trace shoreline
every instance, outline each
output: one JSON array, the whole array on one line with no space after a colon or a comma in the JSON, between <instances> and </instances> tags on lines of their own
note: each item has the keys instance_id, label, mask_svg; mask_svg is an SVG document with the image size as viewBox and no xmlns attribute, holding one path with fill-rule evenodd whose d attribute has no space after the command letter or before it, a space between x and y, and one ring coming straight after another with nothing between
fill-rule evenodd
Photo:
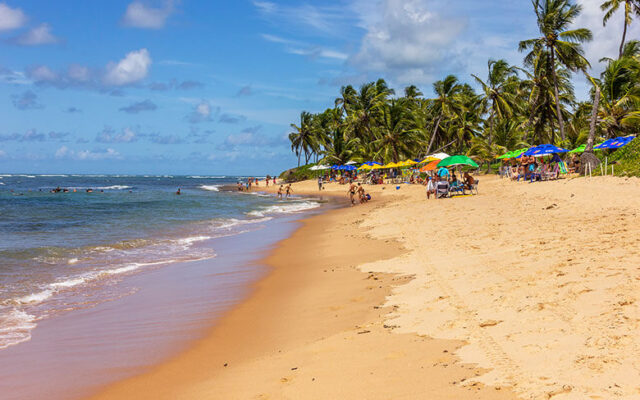
<instances>
[{"instance_id":1,"label":"shoreline","mask_svg":"<svg viewBox=\"0 0 640 400\"><path fill-rule=\"evenodd\" d=\"M249 398L354 398L388 398L395 395L406 379L420 381L421 385L404 387L407 396L418 396L426 391L444 398L515 399L508 389L497 390L480 384L465 388L458 383L485 372L477 367L459 363L452 353L464 343L453 340L435 340L422 335L393 333L396 327L385 322L395 307L384 307L385 300L397 286L409 282L411 277L398 274L366 272L358 268L362 263L383 261L395 258L406 252L398 241L374 239L359 227L366 216L393 203L378 191L377 201L362 206L325 210L322 214L303 219L299 228L288 238L280 242L262 261L269 269L266 276L253 285L249 297L226 313L204 338L179 355L138 376L108 386L89 399L166 398L244 399ZM339 196L338 190L324 192L300 189L293 194ZM362 369L369 371L373 379L366 379ZM381 343L387 351L378 352Z\"/></svg>"}]
</instances>

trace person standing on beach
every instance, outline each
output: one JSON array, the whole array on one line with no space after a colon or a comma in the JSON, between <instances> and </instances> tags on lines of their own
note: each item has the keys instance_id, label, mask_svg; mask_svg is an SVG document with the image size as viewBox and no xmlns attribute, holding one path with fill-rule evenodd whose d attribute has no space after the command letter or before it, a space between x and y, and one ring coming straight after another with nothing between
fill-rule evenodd
<instances>
[{"instance_id":1,"label":"person standing on beach","mask_svg":"<svg viewBox=\"0 0 640 400\"><path fill-rule=\"evenodd\" d=\"M274 174L273 181L273 185L276 185L276 177Z\"/></svg>"},{"instance_id":2,"label":"person standing on beach","mask_svg":"<svg viewBox=\"0 0 640 400\"><path fill-rule=\"evenodd\" d=\"M318 179L318 185L319 191L322 191L323 187L323 180L322 176L319 176Z\"/></svg>"},{"instance_id":3,"label":"person standing on beach","mask_svg":"<svg viewBox=\"0 0 640 400\"><path fill-rule=\"evenodd\" d=\"M433 194L435 198L436 190L436 183L435 183L433 178L432 177L428 177L428 180L426 185L426 189L427 199L430 199L430 195Z\"/></svg>"},{"instance_id":4,"label":"person standing on beach","mask_svg":"<svg viewBox=\"0 0 640 400\"><path fill-rule=\"evenodd\" d=\"M266 184L267 188L269 186L269 182L271 178L270 175L267 175L266 178Z\"/></svg>"},{"instance_id":5,"label":"person standing on beach","mask_svg":"<svg viewBox=\"0 0 640 400\"><path fill-rule=\"evenodd\" d=\"M356 187L353 183L351 183L349 188L348 193L350 200L352 206L355 205L355 201Z\"/></svg>"}]
</instances>

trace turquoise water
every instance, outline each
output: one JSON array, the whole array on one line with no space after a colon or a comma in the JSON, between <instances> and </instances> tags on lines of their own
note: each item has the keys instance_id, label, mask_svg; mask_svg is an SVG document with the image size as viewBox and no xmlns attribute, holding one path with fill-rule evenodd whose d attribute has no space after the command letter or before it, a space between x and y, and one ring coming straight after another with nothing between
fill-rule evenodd
<instances>
[{"instance_id":1,"label":"turquoise water","mask_svg":"<svg viewBox=\"0 0 640 400\"><path fill-rule=\"evenodd\" d=\"M93 306L98 303L127 295L119 289L118 282L132 274L174 263L211 259L217 256L216 247L197 245L214 238L233 235L264 228L268 221L279 216L315 208L318 203L308 199L278 200L273 196L257 193L247 194L219 191L221 185L235 184L239 177L156 176L1 175L0 183L0 349L29 340L39 321L57 314ZM69 190L52 193L58 187ZM179 187L182 195L174 194Z\"/></svg>"}]
</instances>

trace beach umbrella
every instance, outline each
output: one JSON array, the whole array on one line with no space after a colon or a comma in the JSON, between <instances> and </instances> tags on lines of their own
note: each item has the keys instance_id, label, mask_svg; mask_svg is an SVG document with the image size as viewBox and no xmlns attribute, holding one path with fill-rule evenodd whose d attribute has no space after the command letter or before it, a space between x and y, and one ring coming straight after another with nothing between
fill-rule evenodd
<instances>
[{"instance_id":1,"label":"beach umbrella","mask_svg":"<svg viewBox=\"0 0 640 400\"><path fill-rule=\"evenodd\" d=\"M586 148L586 144L584 144L568 152L569 153L580 153L584 152L585 148Z\"/></svg>"},{"instance_id":2,"label":"beach umbrella","mask_svg":"<svg viewBox=\"0 0 640 400\"><path fill-rule=\"evenodd\" d=\"M385 168L381 165L375 164L376 165L371 166L372 171L373 170L383 169Z\"/></svg>"},{"instance_id":3,"label":"beach umbrella","mask_svg":"<svg viewBox=\"0 0 640 400\"><path fill-rule=\"evenodd\" d=\"M541 157L558 153L565 153L569 151L551 144L543 144L530 149L522 154L526 156Z\"/></svg>"},{"instance_id":4,"label":"beach umbrella","mask_svg":"<svg viewBox=\"0 0 640 400\"><path fill-rule=\"evenodd\" d=\"M405 161L404 160L404 164L408 166L417 164L417 162L413 160L409 159Z\"/></svg>"},{"instance_id":5,"label":"beach umbrella","mask_svg":"<svg viewBox=\"0 0 640 400\"><path fill-rule=\"evenodd\" d=\"M398 166L398 164L392 162L390 163L389 163L383 166L383 168L387 169L392 168L397 168Z\"/></svg>"},{"instance_id":6,"label":"beach umbrella","mask_svg":"<svg viewBox=\"0 0 640 400\"><path fill-rule=\"evenodd\" d=\"M372 169L372 166L367 164L363 164L357 169L362 170L367 170Z\"/></svg>"},{"instance_id":7,"label":"beach umbrella","mask_svg":"<svg viewBox=\"0 0 640 400\"><path fill-rule=\"evenodd\" d=\"M435 160L424 166L420 169L420 172L425 172L432 171L436 169L440 160L436 160L438 159Z\"/></svg>"},{"instance_id":8,"label":"beach umbrella","mask_svg":"<svg viewBox=\"0 0 640 400\"><path fill-rule=\"evenodd\" d=\"M507 159L512 158L514 157L513 153L515 152L511 151L497 157L497 159Z\"/></svg>"},{"instance_id":9,"label":"beach umbrella","mask_svg":"<svg viewBox=\"0 0 640 400\"><path fill-rule=\"evenodd\" d=\"M631 135L630 136L620 137L615 138L606 140L602 143L593 148L599 150L610 149L616 149L625 146L631 142L636 137Z\"/></svg>"},{"instance_id":10,"label":"beach umbrella","mask_svg":"<svg viewBox=\"0 0 640 400\"><path fill-rule=\"evenodd\" d=\"M381 165L380 163L371 161L366 161L368 162L364 162L363 165L365 165L365 164L370 166L377 165Z\"/></svg>"},{"instance_id":11,"label":"beach umbrella","mask_svg":"<svg viewBox=\"0 0 640 400\"><path fill-rule=\"evenodd\" d=\"M345 165L341 167L342 170L349 171L353 171L357 169L354 165Z\"/></svg>"},{"instance_id":12,"label":"beach umbrella","mask_svg":"<svg viewBox=\"0 0 640 400\"><path fill-rule=\"evenodd\" d=\"M470 158L464 155L454 155L456 156L451 156L444 159L440 161L437 165L437 167L448 167L462 165L466 165L471 166L477 168L479 167L477 163Z\"/></svg>"},{"instance_id":13,"label":"beach umbrella","mask_svg":"<svg viewBox=\"0 0 640 400\"><path fill-rule=\"evenodd\" d=\"M352 161L348 161L345 165L355 165L356 163L357 162L350 160Z\"/></svg>"},{"instance_id":14,"label":"beach umbrella","mask_svg":"<svg viewBox=\"0 0 640 400\"><path fill-rule=\"evenodd\" d=\"M450 157L448 154L440 152L441 153L437 153L429 155L428 157L436 158L437 159L442 160Z\"/></svg>"},{"instance_id":15,"label":"beach umbrella","mask_svg":"<svg viewBox=\"0 0 640 400\"><path fill-rule=\"evenodd\" d=\"M419 164L428 163L432 162L433 161L440 161L441 159L429 156L428 156L420 161L419 160Z\"/></svg>"}]
</instances>

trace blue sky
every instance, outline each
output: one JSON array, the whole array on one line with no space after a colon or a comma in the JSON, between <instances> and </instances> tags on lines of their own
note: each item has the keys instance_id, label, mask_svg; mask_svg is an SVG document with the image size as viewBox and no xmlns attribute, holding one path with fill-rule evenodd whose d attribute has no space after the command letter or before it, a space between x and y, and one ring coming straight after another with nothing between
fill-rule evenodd
<instances>
[{"instance_id":1,"label":"blue sky","mask_svg":"<svg viewBox=\"0 0 640 400\"><path fill-rule=\"evenodd\" d=\"M342 84L357 84L383 77L400 92L407 84L416 84L430 97L432 83L452 72L471 84L471 72L484 77L488 58L503 58L520 65L523 56L517 52L517 42L537 35L530 1L503 0L408 0L264 1L128 0L90 1L0 0L0 172L72 173L273 174L297 163L286 139L290 122L295 122L302 110L320 111L331 105ZM597 0L579 0L585 10L577 24L594 30L595 40L585 47L596 74L600 57L615 55L620 35L619 15L604 30ZM577 93L583 97L587 86L582 78L575 78ZM639 38L640 30L635 22L628 37Z\"/></svg>"}]
</instances>

